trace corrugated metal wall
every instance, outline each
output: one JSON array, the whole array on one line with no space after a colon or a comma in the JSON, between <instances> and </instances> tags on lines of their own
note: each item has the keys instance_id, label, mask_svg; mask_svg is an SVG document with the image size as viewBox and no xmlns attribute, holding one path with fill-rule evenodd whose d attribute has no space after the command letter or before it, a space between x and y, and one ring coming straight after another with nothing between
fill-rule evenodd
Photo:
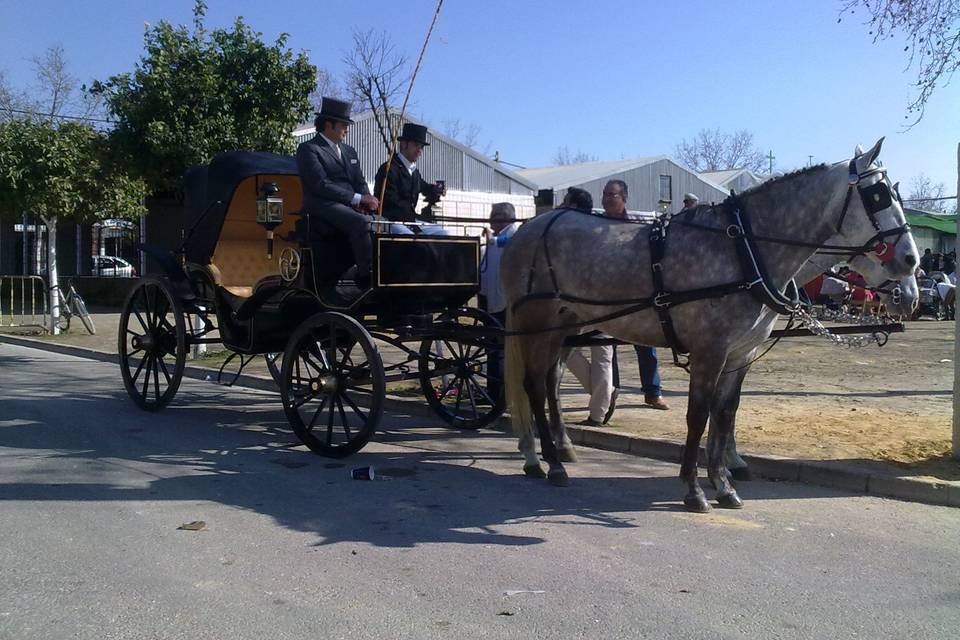
<instances>
[{"instance_id":1,"label":"corrugated metal wall","mask_svg":"<svg viewBox=\"0 0 960 640\"><path fill-rule=\"evenodd\" d=\"M467 191L531 195L533 191L503 172L428 132L428 146L417 165L426 181L446 180L446 188ZM346 142L357 150L364 175L372 184L378 168L387 158L387 152L373 117L369 116L357 120L351 127ZM313 132L295 136L298 143L314 138Z\"/></svg>"},{"instance_id":2,"label":"corrugated metal wall","mask_svg":"<svg viewBox=\"0 0 960 640\"><path fill-rule=\"evenodd\" d=\"M701 203L719 202L726 198L727 194L700 179L697 175L667 160L661 160L625 172L612 174L599 179L576 185L590 192L594 200L594 205L599 208L603 186L611 179L623 180L628 186L628 209L636 211L656 211L660 197L660 175L671 176L671 203L667 210L674 212L681 209L683 195L688 192L692 192L699 196ZM566 193L566 189L561 189L554 192L554 202L555 206L561 203Z\"/></svg>"}]
</instances>

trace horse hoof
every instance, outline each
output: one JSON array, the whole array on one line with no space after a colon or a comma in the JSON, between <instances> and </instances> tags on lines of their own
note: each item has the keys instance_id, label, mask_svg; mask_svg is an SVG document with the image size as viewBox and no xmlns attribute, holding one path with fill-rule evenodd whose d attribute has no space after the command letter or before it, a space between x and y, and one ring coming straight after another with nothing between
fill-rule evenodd
<instances>
[{"instance_id":1,"label":"horse hoof","mask_svg":"<svg viewBox=\"0 0 960 640\"><path fill-rule=\"evenodd\" d=\"M546 475L542 468L539 464L534 465L528 465L524 466L523 470L526 477L531 478L542 479L546 477Z\"/></svg>"},{"instance_id":2,"label":"horse hoof","mask_svg":"<svg viewBox=\"0 0 960 640\"><path fill-rule=\"evenodd\" d=\"M564 487L569 485L569 478L567 472L563 469L551 469L548 473L547 478L549 483L554 486Z\"/></svg>"},{"instance_id":3,"label":"horse hoof","mask_svg":"<svg viewBox=\"0 0 960 640\"><path fill-rule=\"evenodd\" d=\"M729 470L731 478L735 481L750 481L753 479L752 474L749 467L737 467Z\"/></svg>"},{"instance_id":4,"label":"horse hoof","mask_svg":"<svg viewBox=\"0 0 960 640\"><path fill-rule=\"evenodd\" d=\"M744 504L741 498L737 495L736 491L731 493L717 497L717 503L719 507L727 509L742 509Z\"/></svg>"},{"instance_id":5,"label":"horse hoof","mask_svg":"<svg viewBox=\"0 0 960 640\"><path fill-rule=\"evenodd\" d=\"M700 513L707 513L711 511L711 507L704 496L699 495L697 496L689 496L685 497L683 502L686 509L691 512Z\"/></svg>"},{"instance_id":6,"label":"horse hoof","mask_svg":"<svg viewBox=\"0 0 960 640\"><path fill-rule=\"evenodd\" d=\"M559 448L559 456L561 462L574 463L578 460L576 452L572 445Z\"/></svg>"}]
</instances>

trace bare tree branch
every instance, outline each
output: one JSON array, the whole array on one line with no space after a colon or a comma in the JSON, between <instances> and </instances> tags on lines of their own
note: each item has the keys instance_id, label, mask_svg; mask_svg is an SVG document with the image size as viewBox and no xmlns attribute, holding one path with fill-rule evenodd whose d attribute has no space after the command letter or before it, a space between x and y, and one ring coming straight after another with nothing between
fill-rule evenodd
<instances>
[{"instance_id":1,"label":"bare tree branch","mask_svg":"<svg viewBox=\"0 0 960 640\"><path fill-rule=\"evenodd\" d=\"M326 69L321 67L317 69L317 77L316 86L309 96L310 104L319 107L323 96L341 99L348 99L347 91L339 84L334 76Z\"/></svg>"},{"instance_id":2,"label":"bare tree branch","mask_svg":"<svg viewBox=\"0 0 960 640\"><path fill-rule=\"evenodd\" d=\"M567 165L584 163L589 162L594 162L599 159L595 156L587 153L581 150L572 153L566 145L558 148L554 156L553 161L555 165Z\"/></svg>"},{"instance_id":3,"label":"bare tree branch","mask_svg":"<svg viewBox=\"0 0 960 640\"><path fill-rule=\"evenodd\" d=\"M914 117L908 128L920 121L924 115L926 103L938 86L946 86L960 65L960 0L844 0L838 22L847 14L855 15L858 9L865 9L867 17L865 24L869 27L874 43L893 38L902 33L906 40L904 51L908 53L906 69L917 68L916 96L908 106L906 118Z\"/></svg>"},{"instance_id":4,"label":"bare tree branch","mask_svg":"<svg viewBox=\"0 0 960 640\"><path fill-rule=\"evenodd\" d=\"M70 74L63 47L55 46L46 50L43 55L33 57L31 61L34 69L35 79L28 92L16 92L10 87L4 75L0 71L0 119L20 118L25 116L45 120L56 120L66 118L92 118L104 115L101 96L94 96L78 85L77 79ZM15 110L29 113L20 113L10 110Z\"/></svg>"},{"instance_id":5,"label":"bare tree branch","mask_svg":"<svg viewBox=\"0 0 960 640\"><path fill-rule=\"evenodd\" d=\"M409 79L408 65L406 57L397 51L387 32L361 31L354 29L353 34L353 48L344 56L343 61L347 68L346 77L347 89L354 102L372 111L384 146L389 151L394 135L394 119L389 117L390 108L397 105Z\"/></svg>"},{"instance_id":6,"label":"bare tree branch","mask_svg":"<svg viewBox=\"0 0 960 640\"><path fill-rule=\"evenodd\" d=\"M938 213L951 213L951 201L943 199L945 195L945 187L943 183L935 183L926 174L921 174L912 179L910 190L906 199L910 206L927 211Z\"/></svg>"},{"instance_id":7,"label":"bare tree branch","mask_svg":"<svg viewBox=\"0 0 960 640\"><path fill-rule=\"evenodd\" d=\"M492 145L492 141L486 141L481 148L480 136L482 132L482 128L479 124L473 123L464 123L460 118L454 119L446 119L442 121L441 130L448 136L456 140L465 146L475 150L479 150L484 156L489 156Z\"/></svg>"},{"instance_id":8,"label":"bare tree branch","mask_svg":"<svg viewBox=\"0 0 960 640\"><path fill-rule=\"evenodd\" d=\"M685 138L676 148L676 155L681 162L697 172L714 171L745 168L755 173L761 173L768 169L766 158L763 153L754 147L753 134L745 130L739 130L731 134L724 133L719 130L701 129L689 144Z\"/></svg>"}]
</instances>

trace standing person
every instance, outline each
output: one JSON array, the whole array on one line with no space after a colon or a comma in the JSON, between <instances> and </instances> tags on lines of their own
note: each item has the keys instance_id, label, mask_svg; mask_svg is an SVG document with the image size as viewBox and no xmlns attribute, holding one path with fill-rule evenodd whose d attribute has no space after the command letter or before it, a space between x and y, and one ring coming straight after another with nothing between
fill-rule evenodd
<instances>
[{"instance_id":1,"label":"standing person","mask_svg":"<svg viewBox=\"0 0 960 640\"><path fill-rule=\"evenodd\" d=\"M637 356L644 400L645 404L655 409L668 410L669 406L663 401L656 351L654 347L635 345L635 351ZM602 206L607 217L618 219L630 219L626 206L628 195L627 184L621 180L611 180L605 185L602 195ZM620 385L619 372L615 347L610 347L613 351L612 364L613 389L607 414L604 418L604 423L608 422L615 410Z\"/></svg>"},{"instance_id":2,"label":"standing person","mask_svg":"<svg viewBox=\"0 0 960 640\"><path fill-rule=\"evenodd\" d=\"M686 193L683 198L683 207L680 212L685 211L692 209L696 209L699 203L699 199L697 195L692 193Z\"/></svg>"},{"instance_id":3,"label":"standing person","mask_svg":"<svg viewBox=\"0 0 960 640\"><path fill-rule=\"evenodd\" d=\"M377 198L371 195L354 148L344 143L352 123L350 103L323 96L320 110L314 122L317 134L314 138L299 145L296 156L298 170L303 191L304 207L308 216L320 219L343 231L348 237L357 267L356 283L359 288L368 288L370 280L372 245L368 224L379 205Z\"/></svg>"},{"instance_id":4,"label":"standing person","mask_svg":"<svg viewBox=\"0 0 960 640\"><path fill-rule=\"evenodd\" d=\"M592 346L589 361L579 348L571 350L565 361L566 367L572 372L584 389L590 396L588 418L578 423L587 426L601 426L609 410L613 389L612 366L613 349L609 346ZM593 202L590 193L580 188L570 187L565 195L561 208L573 209L588 214L592 212Z\"/></svg>"},{"instance_id":5,"label":"standing person","mask_svg":"<svg viewBox=\"0 0 960 640\"><path fill-rule=\"evenodd\" d=\"M421 194L428 199L441 195L436 185L424 181L416 164L427 145L427 127L412 123L405 123L398 139L398 150L390 164L389 175L386 162L379 167L375 179L374 194L382 194L383 201L382 212L383 217L394 222L403 223L415 231L428 235L450 235L449 231L438 225L425 223L416 216L416 205Z\"/></svg>"},{"instance_id":6,"label":"standing person","mask_svg":"<svg viewBox=\"0 0 960 640\"><path fill-rule=\"evenodd\" d=\"M924 272L928 274L934 270L935 261L935 257L932 253L930 248L926 248L924 253L920 260L920 267Z\"/></svg>"},{"instance_id":7,"label":"standing person","mask_svg":"<svg viewBox=\"0 0 960 640\"><path fill-rule=\"evenodd\" d=\"M569 187L560 208L568 208L577 210L586 213L592 213L593 207L593 202L591 194L587 191L583 189L575 187Z\"/></svg>"},{"instance_id":8,"label":"standing person","mask_svg":"<svg viewBox=\"0 0 960 640\"><path fill-rule=\"evenodd\" d=\"M484 229L484 237L486 242L480 264L480 284L481 306L504 326L506 301L501 282L500 262L503 250L519 227L514 205L508 202L493 203L489 216L490 229ZM503 368L502 363L503 351L491 350L488 361L489 365L487 391L495 401L502 393Z\"/></svg>"}]
</instances>

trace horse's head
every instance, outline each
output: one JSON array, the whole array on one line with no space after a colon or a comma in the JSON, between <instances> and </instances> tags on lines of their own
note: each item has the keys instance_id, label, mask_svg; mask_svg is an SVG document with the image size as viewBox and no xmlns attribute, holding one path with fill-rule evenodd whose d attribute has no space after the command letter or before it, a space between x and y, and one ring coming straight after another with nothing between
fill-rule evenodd
<instances>
[{"instance_id":1,"label":"horse's head","mask_svg":"<svg viewBox=\"0 0 960 640\"><path fill-rule=\"evenodd\" d=\"M886 276L883 280L899 280L913 274L919 263L919 253L906 221L898 191L890 182L885 169L877 159L883 142L883 137L866 153L858 144L853 159L848 162L848 184L843 209L837 224L837 232L855 244L862 244L860 256L882 269ZM864 266L861 260L859 271L863 273Z\"/></svg>"},{"instance_id":2,"label":"horse's head","mask_svg":"<svg viewBox=\"0 0 960 640\"><path fill-rule=\"evenodd\" d=\"M916 279L912 274L897 280L890 279L883 265L865 255L859 255L850 261L851 268L862 275L866 284L878 292L882 301L891 315L912 315L919 302L919 289Z\"/></svg>"}]
</instances>

